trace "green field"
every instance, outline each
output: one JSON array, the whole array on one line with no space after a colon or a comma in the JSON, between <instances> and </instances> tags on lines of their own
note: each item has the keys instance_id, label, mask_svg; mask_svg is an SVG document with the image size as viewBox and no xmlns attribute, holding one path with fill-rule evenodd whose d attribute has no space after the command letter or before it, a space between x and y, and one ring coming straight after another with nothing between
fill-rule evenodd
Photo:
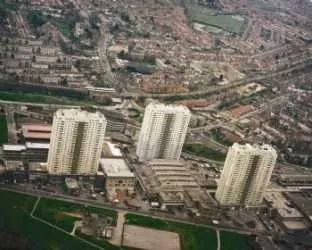
<instances>
[{"instance_id":1,"label":"green field","mask_svg":"<svg viewBox=\"0 0 312 250\"><path fill-rule=\"evenodd\" d=\"M83 100L78 100L73 98L65 97L55 97L57 96L39 94L25 93L12 92L0 91L0 100L10 101L23 102L36 103L57 104L79 105L110 105L110 100L108 100L106 104L103 100L103 102L98 102L94 100L89 99Z\"/></svg>"},{"instance_id":2,"label":"green field","mask_svg":"<svg viewBox=\"0 0 312 250\"><path fill-rule=\"evenodd\" d=\"M212 149L202 144L198 143L195 143L191 144L187 144L183 147L183 151L187 153L193 154L198 156L207 158L212 160L219 161L225 161L226 155L223 153Z\"/></svg>"},{"instance_id":3,"label":"green field","mask_svg":"<svg viewBox=\"0 0 312 250\"><path fill-rule=\"evenodd\" d=\"M60 32L66 37L72 41L75 42L79 41L79 37L78 39L74 34L73 29L65 19L61 18L56 18L49 15L44 15L40 12L29 12L26 16L29 22L36 28L46 23L50 23L57 27Z\"/></svg>"},{"instance_id":4,"label":"green field","mask_svg":"<svg viewBox=\"0 0 312 250\"><path fill-rule=\"evenodd\" d=\"M19 9L20 5L20 4L16 2L17 3L13 3L12 1L12 3L6 0L0 0L0 8L7 9L13 11L17 11Z\"/></svg>"},{"instance_id":5,"label":"green field","mask_svg":"<svg viewBox=\"0 0 312 250\"><path fill-rule=\"evenodd\" d=\"M217 236L215 230L200 226L190 225L189 224L166 221L158 219L154 219L149 217L131 214L126 214L126 223L146 227L162 230L165 230L175 232L180 235L181 243L181 250L217 250ZM235 233L220 231L221 247L222 250L251 250L254 242L253 238L243 235Z\"/></svg>"},{"instance_id":6,"label":"green field","mask_svg":"<svg viewBox=\"0 0 312 250\"><path fill-rule=\"evenodd\" d=\"M112 218L113 223L117 222L116 221L117 215L116 211L93 207L87 206L87 207L82 205L63 201L45 198L42 198L39 203L37 207L34 215L59 227L63 229L68 232L72 231L75 221L80 220L78 217L74 217L65 213L78 213L82 212L95 213L106 216Z\"/></svg>"},{"instance_id":7,"label":"green field","mask_svg":"<svg viewBox=\"0 0 312 250\"><path fill-rule=\"evenodd\" d=\"M235 233L225 231L221 231L220 233L221 245L221 249L224 250L251 250L255 249L255 244L254 240L255 240L253 237Z\"/></svg>"},{"instance_id":8,"label":"green field","mask_svg":"<svg viewBox=\"0 0 312 250\"><path fill-rule=\"evenodd\" d=\"M0 224L0 236L7 233L16 237L16 242L20 241L24 244L27 244L27 249L46 250L93 250L97 249L80 240L79 237L84 239L108 250L136 250L125 246L121 247L113 246L106 241L82 234L79 232L75 233L78 237L74 237L57 230L29 216L36 202L37 197L0 190L0 200L5 201L1 203L0 210L1 215ZM173 222L132 214L126 214L126 223L130 224L143 226L157 229L173 231L180 235L182 250L217 250L217 242L216 233L213 229L182 223ZM87 207L77 204L50 199L41 198L34 215L64 229L69 232L71 224L74 221L71 216L65 219L66 215L54 218L60 212L75 212L85 210L109 216L116 218L116 211L91 207ZM221 250L252 250L253 238L239 234L221 231ZM2 242L8 249L13 243L8 241Z\"/></svg>"},{"instance_id":9,"label":"green field","mask_svg":"<svg viewBox=\"0 0 312 250\"><path fill-rule=\"evenodd\" d=\"M63 233L30 217L31 211L36 201L36 197L4 191L0 191L0 198L1 202L0 211L1 215L0 224L0 233L7 232L14 235L18 235L17 240L22 240L27 243L28 247L27 249L46 250L67 250L71 249L78 250L94 250L99 249L92 247L78 239ZM108 250L115 250L113 249L107 249Z\"/></svg>"},{"instance_id":10,"label":"green field","mask_svg":"<svg viewBox=\"0 0 312 250\"><path fill-rule=\"evenodd\" d=\"M190 7L192 8L187 9L187 14L191 22L195 22L219 28L225 31L236 34L240 34L244 31L246 24L246 18L243 17L238 15L223 14L219 14L217 13L213 10L206 8Z\"/></svg>"},{"instance_id":11,"label":"green field","mask_svg":"<svg viewBox=\"0 0 312 250\"><path fill-rule=\"evenodd\" d=\"M6 116L5 114L0 114L0 145L1 145L8 142L8 132Z\"/></svg>"}]
</instances>

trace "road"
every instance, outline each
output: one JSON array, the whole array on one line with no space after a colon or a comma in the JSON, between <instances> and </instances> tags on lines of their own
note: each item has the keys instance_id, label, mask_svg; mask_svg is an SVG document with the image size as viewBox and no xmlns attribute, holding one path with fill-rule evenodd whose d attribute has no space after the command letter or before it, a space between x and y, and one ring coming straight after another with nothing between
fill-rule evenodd
<instances>
[{"instance_id":1,"label":"road","mask_svg":"<svg viewBox=\"0 0 312 250\"><path fill-rule=\"evenodd\" d=\"M283 70L274 71L267 73L264 75L260 75L240 80L233 81L226 85L219 86L215 85L213 86L209 86L204 90L200 90L182 93L179 93L178 95L179 96L183 97L200 96L206 96L206 95L229 89L253 82L261 82L262 80L266 80L271 79L278 76L289 73L295 70L300 70L298 69L304 68L311 64L312 63L305 62L297 64L296 65L290 68ZM140 96L143 96L147 98L165 98L174 97L178 94L176 93L153 94L147 93L136 93L124 92L126 93L121 93L121 96L126 97L132 97L136 98Z\"/></svg>"},{"instance_id":2,"label":"road","mask_svg":"<svg viewBox=\"0 0 312 250\"><path fill-rule=\"evenodd\" d=\"M115 228L113 236L109 243L111 243L115 245L120 245L122 244L122 240L123 228L125 221L125 211L119 211L118 213L117 224Z\"/></svg>"},{"instance_id":3,"label":"road","mask_svg":"<svg viewBox=\"0 0 312 250\"><path fill-rule=\"evenodd\" d=\"M208 228L215 230L219 230L248 235L262 234L260 235L267 234L263 232L259 232L252 230L246 230L238 228L229 228L225 227L194 222L186 219L178 218L177 217L173 218L174 215L168 215L166 216L153 211L153 213L149 212L140 211L136 211L129 209L117 208L111 205L98 202L80 198L67 196L60 194L53 194L33 192L21 190L16 188L12 188L12 186L0 185L0 190L6 191L10 191L23 194L38 196L45 198L47 198L79 204L86 206L90 206L107 209L113 209L119 212L128 212L137 215L144 216L148 216L155 219L168 220L166 221L181 223ZM67 231L66 233L70 235ZM60 229L63 231L65 230ZM14 186L17 187L19 186Z\"/></svg>"},{"instance_id":4,"label":"road","mask_svg":"<svg viewBox=\"0 0 312 250\"><path fill-rule=\"evenodd\" d=\"M287 99L290 94L285 94L283 95L275 98L271 100L269 100L264 104L259 107L259 108L249 112L239 117L228 122L220 122L199 127L193 128L191 128L187 131L192 132L197 132L208 131L214 128L222 127L226 129L232 130L236 128L233 126L235 123L252 116L263 112L267 110L271 106L277 105L287 101Z\"/></svg>"},{"instance_id":5,"label":"road","mask_svg":"<svg viewBox=\"0 0 312 250\"><path fill-rule=\"evenodd\" d=\"M100 38L98 44L98 52L100 60L99 60L101 68L104 73L105 82L106 81L112 85L116 82L109 63L107 56L107 49L112 38L107 26L107 21L104 15L100 15L101 24L100 29Z\"/></svg>"},{"instance_id":6,"label":"road","mask_svg":"<svg viewBox=\"0 0 312 250\"><path fill-rule=\"evenodd\" d=\"M212 160L207 158L198 156L184 152L182 152L181 156L184 158L192 159L198 161L206 162L212 164L220 165L223 166L224 164L224 162Z\"/></svg>"}]
</instances>

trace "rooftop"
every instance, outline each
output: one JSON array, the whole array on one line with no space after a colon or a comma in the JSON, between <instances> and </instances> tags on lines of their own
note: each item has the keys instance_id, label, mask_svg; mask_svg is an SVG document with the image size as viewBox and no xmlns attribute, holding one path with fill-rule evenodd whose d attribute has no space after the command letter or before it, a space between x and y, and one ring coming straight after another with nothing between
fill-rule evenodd
<instances>
[{"instance_id":1,"label":"rooftop","mask_svg":"<svg viewBox=\"0 0 312 250\"><path fill-rule=\"evenodd\" d=\"M231 115L235 118L237 118L246 113L250 111L251 110L251 106L249 105L244 105L246 106L241 106L234 108L230 110Z\"/></svg>"},{"instance_id":2,"label":"rooftop","mask_svg":"<svg viewBox=\"0 0 312 250\"><path fill-rule=\"evenodd\" d=\"M75 189L79 188L79 186L77 180L73 178L65 178L65 183L67 187L67 188L71 189Z\"/></svg>"},{"instance_id":3,"label":"rooftop","mask_svg":"<svg viewBox=\"0 0 312 250\"><path fill-rule=\"evenodd\" d=\"M42 139L49 140L51 137L51 133L37 132L28 132L27 131L23 132L23 134L24 138L29 139L29 138L34 139Z\"/></svg>"},{"instance_id":4,"label":"rooftop","mask_svg":"<svg viewBox=\"0 0 312 250\"><path fill-rule=\"evenodd\" d=\"M151 110L160 111L168 113L187 112L189 115L190 111L186 106L180 105L173 105L175 104L165 105L166 104L152 102L147 106L146 110Z\"/></svg>"},{"instance_id":5,"label":"rooftop","mask_svg":"<svg viewBox=\"0 0 312 250\"><path fill-rule=\"evenodd\" d=\"M295 208L291 206L291 204L283 194L279 192L267 192L264 197L265 200L274 208L276 208L279 214L282 218L288 219L299 218L303 218L303 215Z\"/></svg>"},{"instance_id":6,"label":"rooftop","mask_svg":"<svg viewBox=\"0 0 312 250\"><path fill-rule=\"evenodd\" d=\"M6 151L21 151L26 150L26 149L25 145L15 145L7 144L3 144L3 150Z\"/></svg>"},{"instance_id":7,"label":"rooftop","mask_svg":"<svg viewBox=\"0 0 312 250\"><path fill-rule=\"evenodd\" d=\"M298 208L300 208L300 211L305 215L312 221L312 189L309 190L305 189L307 190L303 190L300 192L292 192L286 193L286 196L294 203L295 203Z\"/></svg>"},{"instance_id":8,"label":"rooftop","mask_svg":"<svg viewBox=\"0 0 312 250\"><path fill-rule=\"evenodd\" d=\"M153 166L155 165L172 166L183 166L183 162L177 160L169 159L155 159L151 161L150 160L149 165Z\"/></svg>"},{"instance_id":9,"label":"rooftop","mask_svg":"<svg viewBox=\"0 0 312 250\"><path fill-rule=\"evenodd\" d=\"M28 164L30 172L31 171L47 171L47 163L45 162L29 162Z\"/></svg>"},{"instance_id":10,"label":"rooftop","mask_svg":"<svg viewBox=\"0 0 312 250\"><path fill-rule=\"evenodd\" d=\"M174 160L169 160L157 159L150 162L148 166L152 171L152 174L157 181L163 188L176 189L194 188L198 188L199 186L193 177L190 172L184 165L182 162Z\"/></svg>"},{"instance_id":11,"label":"rooftop","mask_svg":"<svg viewBox=\"0 0 312 250\"><path fill-rule=\"evenodd\" d=\"M122 153L120 149L117 145L117 144L112 143L108 141L107 142L106 140L105 145L107 145L107 147L103 147L109 151L110 152L106 152L109 154L114 157L122 157Z\"/></svg>"},{"instance_id":12,"label":"rooftop","mask_svg":"<svg viewBox=\"0 0 312 250\"><path fill-rule=\"evenodd\" d=\"M43 139L50 139L51 135L52 126L51 125L43 124L23 124L22 127L22 131L24 138Z\"/></svg>"},{"instance_id":13,"label":"rooftop","mask_svg":"<svg viewBox=\"0 0 312 250\"><path fill-rule=\"evenodd\" d=\"M105 118L103 114L99 112L89 112L84 110L78 109L60 109L55 112L54 117L58 118L67 119L71 119L75 120L88 122L91 119L100 119L105 120Z\"/></svg>"},{"instance_id":14,"label":"rooftop","mask_svg":"<svg viewBox=\"0 0 312 250\"><path fill-rule=\"evenodd\" d=\"M121 159L113 159L104 158L100 159L100 165L103 171L106 175L108 177L129 177L127 178L133 177L134 179L134 174L131 172L126 163L125 160Z\"/></svg>"},{"instance_id":15,"label":"rooftop","mask_svg":"<svg viewBox=\"0 0 312 250\"><path fill-rule=\"evenodd\" d=\"M252 145L248 143L246 144L241 145L243 144L234 143L231 148L232 148L239 151L239 150L251 152L254 151L265 151L272 152L276 153L275 149L270 145L268 144L254 144Z\"/></svg>"},{"instance_id":16,"label":"rooftop","mask_svg":"<svg viewBox=\"0 0 312 250\"><path fill-rule=\"evenodd\" d=\"M52 126L47 124L24 124L23 123L22 128L23 133L24 131L35 132L51 132L52 128Z\"/></svg>"},{"instance_id":17,"label":"rooftop","mask_svg":"<svg viewBox=\"0 0 312 250\"><path fill-rule=\"evenodd\" d=\"M49 145L51 144L47 143L40 143L26 142L25 144L27 149L49 149Z\"/></svg>"}]
</instances>

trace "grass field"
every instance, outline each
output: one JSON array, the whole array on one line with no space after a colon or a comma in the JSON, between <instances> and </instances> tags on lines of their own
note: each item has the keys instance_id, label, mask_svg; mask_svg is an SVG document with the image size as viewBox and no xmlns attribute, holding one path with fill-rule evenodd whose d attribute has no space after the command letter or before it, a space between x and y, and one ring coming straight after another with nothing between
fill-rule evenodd
<instances>
[{"instance_id":1,"label":"grass field","mask_svg":"<svg viewBox=\"0 0 312 250\"><path fill-rule=\"evenodd\" d=\"M75 42L79 41L79 38L74 35L73 26L72 28L69 24L65 19L53 17L49 15L45 15L41 12L29 12L26 16L29 22L33 24L34 26L35 27L40 26L44 24L49 22L50 23L57 27L60 32L66 37L72 41Z\"/></svg>"},{"instance_id":2,"label":"grass field","mask_svg":"<svg viewBox=\"0 0 312 250\"><path fill-rule=\"evenodd\" d=\"M194 144L187 144L183 147L183 151L187 153L193 154L198 156L207 158L212 160L219 161L224 161L226 156L224 153L214 150L202 144L196 143L192 143Z\"/></svg>"},{"instance_id":3,"label":"grass field","mask_svg":"<svg viewBox=\"0 0 312 250\"><path fill-rule=\"evenodd\" d=\"M5 114L0 114L0 145L1 145L8 142L8 132L6 116Z\"/></svg>"},{"instance_id":4,"label":"grass field","mask_svg":"<svg viewBox=\"0 0 312 250\"><path fill-rule=\"evenodd\" d=\"M95 213L110 217L111 217L114 224L116 221L117 215L116 211L93 207L87 206L87 207L82 205L53 199L42 198L39 203L36 210L34 215L59 227L67 231L67 232L71 232L73 228L75 220L76 221L80 219L77 217L71 216L67 213L75 213L84 212Z\"/></svg>"},{"instance_id":5,"label":"grass field","mask_svg":"<svg viewBox=\"0 0 312 250\"><path fill-rule=\"evenodd\" d=\"M1 202L0 211L1 215L0 224L0 232L8 232L18 236L17 240L22 238L27 242L28 248L26 249L47 250L67 250L71 249L80 250L94 250L99 249L92 247L76 238L63 233L31 218L30 215L32 209L36 201L36 197L14 193L12 192L0 191L0 198ZM107 250L115 250L111 249L107 248Z\"/></svg>"},{"instance_id":6,"label":"grass field","mask_svg":"<svg viewBox=\"0 0 312 250\"><path fill-rule=\"evenodd\" d=\"M11 101L22 102L39 103L54 104L58 104L79 105L106 105L111 103L98 102L94 100L89 99L83 100L78 100L73 98L65 97L58 97L50 95L37 94L27 93L22 93L12 92L0 91L0 100Z\"/></svg>"},{"instance_id":7,"label":"grass field","mask_svg":"<svg viewBox=\"0 0 312 250\"><path fill-rule=\"evenodd\" d=\"M246 25L246 19L240 16L231 15L227 14L220 14L213 12L215 11L207 8L192 7L187 10L187 14L191 22L195 22L219 28L223 30L231 33L240 34L243 32Z\"/></svg>"},{"instance_id":8,"label":"grass field","mask_svg":"<svg viewBox=\"0 0 312 250\"><path fill-rule=\"evenodd\" d=\"M93 250L97 249L83 242L76 237L71 236L57 230L32 218L30 214L37 199L37 197L9 192L0 190L0 200L5 201L1 203L0 210L1 215L0 224L0 234L5 233L9 233L16 236L16 241L20 240L23 244L27 244L27 249L46 250L66 250L70 249L81 250ZM127 223L156 229L167 230L179 233L181 240L182 250L216 250L217 246L216 234L214 230L198 226L166 221L127 213L126 218ZM61 211L72 212L77 211L77 209L89 209L89 211L117 217L116 212L112 210L108 210L90 207L86 208L80 205L56 200L42 198L36 210L35 215L57 226L61 226L68 229L69 221L63 224L64 220L56 221L53 215L57 212L57 208ZM221 250L251 250L253 241L252 238L239 234L227 232L221 232ZM134 248L113 246L106 241L97 239L77 232L77 236L104 248L107 250L135 250ZM4 242L7 244L12 244L9 242Z\"/></svg>"},{"instance_id":9,"label":"grass field","mask_svg":"<svg viewBox=\"0 0 312 250\"><path fill-rule=\"evenodd\" d=\"M250 250L254 249L254 241L253 237L248 236L231 232L221 231L220 233L221 245L221 249L224 250Z\"/></svg>"},{"instance_id":10,"label":"grass field","mask_svg":"<svg viewBox=\"0 0 312 250\"><path fill-rule=\"evenodd\" d=\"M6 0L0 0L0 8L7 9L13 11L17 11L19 9L20 5L19 3L13 3L9 2Z\"/></svg>"}]
</instances>

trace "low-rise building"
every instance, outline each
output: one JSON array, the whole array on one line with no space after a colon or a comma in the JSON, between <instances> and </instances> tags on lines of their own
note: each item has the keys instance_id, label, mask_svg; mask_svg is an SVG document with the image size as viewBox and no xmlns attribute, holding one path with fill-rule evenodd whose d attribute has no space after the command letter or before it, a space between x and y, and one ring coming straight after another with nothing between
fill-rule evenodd
<instances>
[{"instance_id":1,"label":"low-rise building","mask_svg":"<svg viewBox=\"0 0 312 250\"><path fill-rule=\"evenodd\" d=\"M267 192L264 197L264 199L268 205L272 208L276 216L275 217L280 226L286 231L288 232L292 232L301 231L306 229L309 227L304 216L293 204L293 203L288 200L282 193L278 192Z\"/></svg>"},{"instance_id":2,"label":"low-rise building","mask_svg":"<svg viewBox=\"0 0 312 250\"><path fill-rule=\"evenodd\" d=\"M80 188L77 180L74 178L67 177L66 179L65 177L65 183L67 191L67 192L74 195L78 195L80 192Z\"/></svg>"},{"instance_id":3,"label":"low-rise building","mask_svg":"<svg viewBox=\"0 0 312 250\"><path fill-rule=\"evenodd\" d=\"M120 148L119 149L118 144L115 144L109 141L105 141L103 147L103 153L106 158L121 158L123 155Z\"/></svg>"},{"instance_id":4,"label":"low-rise building","mask_svg":"<svg viewBox=\"0 0 312 250\"><path fill-rule=\"evenodd\" d=\"M3 144L2 150L3 154L3 158L6 160L22 160L24 153L25 155L26 147L25 145L17 145L7 144Z\"/></svg>"},{"instance_id":5,"label":"low-rise building","mask_svg":"<svg viewBox=\"0 0 312 250\"><path fill-rule=\"evenodd\" d=\"M102 158L100 161L100 165L103 172L105 176L105 186L109 200L118 200L123 199L124 196L135 194L134 193L135 176L130 170L124 159L114 159Z\"/></svg>"},{"instance_id":6,"label":"low-rise building","mask_svg":"<svg viewBox=\"0 0 312 250\"><path fill-rule=\"evenodd\" d=\"M47 143L39 143L27 142L25 143L26 149L26 159L30 161L39 161L46 162L48 157L49 145L51 144Z\"/></svg>"},{"instance_id":7,"label":"low-rise building","mask_svg":"<svg viewBox=\"0 0 312 250\"><path fill-rule=\"evenodd\" d=\"M44 182L48 180L48 178L47 163L45 162L29 162L28 165L28 180L31 182L35 182L37 181Z\"/></svg>"},{"instance_id":8,"label":"low-rise building","mask_svg":"<svg viewBox=\"0 0 312 250\"><path fill-rule=\"evenodd\" d=\"M25 141L32 142L49 142L50 140L52 127L51 125L43 124L23 124L22 127L22 132L23 138Z\"/></svg>"}]
</instances>

